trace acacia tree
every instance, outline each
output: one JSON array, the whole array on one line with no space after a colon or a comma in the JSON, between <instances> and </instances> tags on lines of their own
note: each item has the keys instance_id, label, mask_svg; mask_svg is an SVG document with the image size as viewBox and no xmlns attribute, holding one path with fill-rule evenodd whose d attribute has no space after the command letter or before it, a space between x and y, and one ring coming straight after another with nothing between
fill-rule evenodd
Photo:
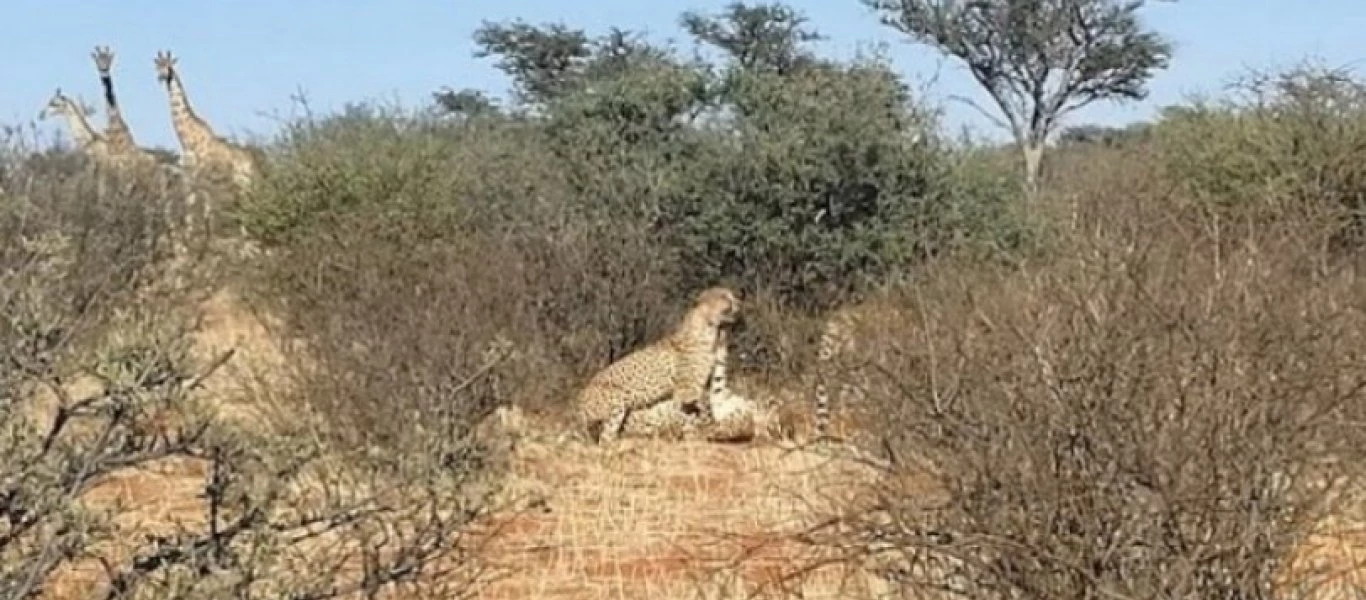
<instances>
[{"instance_id":1,"label":"acacia tree","mask_svg":"<svg viewBox=\"0 0 1366 600\"><path fill-rule=\"evenodd\" d=\"M670 52L645 42L641 33L613 27L599 37L590 37L584 30L557 23L534 25L518 20L506 22L484 22L473 36L480 49L473 54L477 58L496 57L495 67L512 78L516 99L524 105L542 107L548 103L582 90L586 86L644 66L665 67L673 65ZM488 102L479 91L468 90L452 93L445 91L436 93L437 105L453 113L471 108L482 109Z\"/></svg>"},{"instance_id":2,"label":"acacia tree","mask_svg":"<svg viewBox=\"0 0 1366 600\"><path fill-rule=\"evenodd\" d=\"M480 49L474 53L475 58L498 57L495 66L513 79L516 97L524 103L538 103L562 94L571 86L575 75L592 54L591 41L583 30L556 23L537 26L518 20L503 23L485 22L475 31L474 38Z\"/></svg>"},{"instance_id":3,"label":"acacia tree","mask_svg":"<svg viewBox=\"0 0 1366 600\"><path fill-rule=\"evenodd\" d=\"M973 101L966 101L998 125L1010 131L1021 153L1029 193L1036 191L1046 142L1065 115L1098 100L1141 100L1147 96L1146 83L1156 72L1168 66L1172 50L1170 43L1157 33L1143 28L1137 14L1145 0L860 0L880 14L882 23L963 63L999 109L1000 118Z\"/></svg>"},{"instance_id":4,"label":"acacia tree","mask_svg":"<svg viewBox=\"0 0 1366 600\"><path fill-rule=\"evenodd\" d=\"M765 70L785 74L817 62L807 44L825 39L820 33L806 28L809 19L789 6L779 3L759 3L751 5L743 2L731 2L719 15L708 15L695 11L688 11L682 14L679 20L682 27L697 40L720 49L733 59L737 67L749 71Z\"/></svg>"},{"instance_id":5,"label":"acacia tree","mask_svg":"<svg viewBox=\"0 0 1366 600\"><path fill-rule=\"evenodd\" d=\"M433 93L433 99L437 108L443 113L457 116L464 119L476 118L481 116L498 114L499 110L495 101L479 90L467 88L458 91L447 87Z\"/></svg>"}]
</instances>

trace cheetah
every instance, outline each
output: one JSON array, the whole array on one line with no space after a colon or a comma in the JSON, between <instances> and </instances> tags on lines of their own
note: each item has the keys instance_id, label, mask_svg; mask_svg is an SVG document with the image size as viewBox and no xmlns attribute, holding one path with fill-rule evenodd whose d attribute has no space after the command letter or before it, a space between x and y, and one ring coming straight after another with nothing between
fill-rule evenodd
<instances>
[{"instance_id":1,"label":"cheetah","mask_svg":"<svg viewBox=\"0 0 1366 600\"><path fill-rule=\"evenodd\" d=\"M752 401L728 388L726 362L728 357L727 332L723 328L719 335L709 382L707 399L699 409L688 409L672 398L630 414L623 425L621 437L654 438L676 440L703 440L715 442L746 442L756 436L756 424L764 415Z\"/></svg>"},{"instance_id":2,"label":"cheetah","mask_svg":"<svg viewBox=\"0 0 1366 600\"><path fill-rule=\"evenodd\" d=\"M869 303L850 305L838 309L826 319L818 343L814 377L803 377L813 397L804 418L810 418L810 436L805 443L823 451L831 451L855 458L865 464L888 470L894 462L908 460L932 467L923 456L906 454L896 457L882 420L888 418L877 413L877 406L870 403L872 386L876 385L872 367L883 351L870 337L876 337L876 326L882 323L904 323L910 316L902 307L875 300Z\"/></svg>"},{"instance_id":3,"label":"cheetah","mask_svg":"<svg viewBox=\"0 0 1366 600\"><path fill-rule=\"evenodd\" d=\"M874 365L885 350L869 339L878 337L880 327L899 327L912 317L903 308L879 299L841 306L826 317L817 342L815 371L804 378L807 391L803 394L809 398L810 442L820 445L834 443L843 445L873 443L866 426L880 419L868 403L870 386L875 386Z\"/></svg>"},{"instance_id":4,"label":"cheetah","mask_svg":"<svg viewBox=\"0 0 1366 600\"><path fill-rule=\"evenodd\" d=\"M706 393L715 358L721 328L735 322L739 309L738 296L727 287L711 287L698 294L692 307L668 336L629 354L596 373L579 392L576 403L581 421L590 438L600 443L616 441L629 415L667 400L674 400L680 409L695 412L708 411Z\"/></svg>"},{"instance_id":5,"label":"cheetah","mask_svg":"<svg viewBox=\"0 0 1366 600\"><path fill-rule=\"evenodd\" d=\"M817 355L817 371L814 385L813 416L814 442L821 443L835 441L836 436L832 435L831 428L832 419L831 408L832 400L846 403L861 391L855 386L845 382L837 383L838 359L852 351L857 323L855 318L849 311L838 311L825 322L818 342ZM835 388L836 395L832 398L831 387Z\"/></svg>"}]
</instances>

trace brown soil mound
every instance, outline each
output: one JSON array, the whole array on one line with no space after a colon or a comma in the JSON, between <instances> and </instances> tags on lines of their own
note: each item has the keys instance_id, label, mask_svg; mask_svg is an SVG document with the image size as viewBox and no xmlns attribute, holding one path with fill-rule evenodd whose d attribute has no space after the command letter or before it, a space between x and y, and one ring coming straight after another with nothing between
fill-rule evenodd
<instances>
[{"instance_id":1,"label":"brown soil mound","mask_svg":"<svg viewBox=\"0 0 1366 600\"><path fill-rule=\"evenodd\" d=\"M857 598L865 581L832 566L795 578L789 576L820 557L790 540L792 535L809 526L835 503L845 503L875 475L870 468L804 451L768 446L733 446L703 443L672 443L631 440L615 446L530 446L518 453L514 482L535 482L542 506L503 518L498 536L488 550L489 558L508 575L484 591L483 598L659 598L734 597L757 591L800 590L805 598Z\"/></svg>"}]
</instances>

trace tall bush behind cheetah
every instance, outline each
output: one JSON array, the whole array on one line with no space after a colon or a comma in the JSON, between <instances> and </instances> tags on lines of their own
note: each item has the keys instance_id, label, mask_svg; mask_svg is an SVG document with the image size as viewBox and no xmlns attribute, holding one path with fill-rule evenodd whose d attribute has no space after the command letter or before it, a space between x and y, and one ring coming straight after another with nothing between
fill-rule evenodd
<instances>
[{"instance_id":1,"label":"tall bush behind cheetah","mask_svg":"<svg viewBox=\"0 0 1366 600\"><path fill-rule=\"evenodd\" d=\"M740 304L735 292L723 287L712 287L698 293L693 305L669 335L625 356L596 373L584 386L576 400L580 419L590 438L599 442L610 442L616 440L629 413L670 399L676 400L680 407L690 410L706 410L698 404L704 401L715 360L715 352L721 328L736 321Z\"/></svg>"}]
</instances>

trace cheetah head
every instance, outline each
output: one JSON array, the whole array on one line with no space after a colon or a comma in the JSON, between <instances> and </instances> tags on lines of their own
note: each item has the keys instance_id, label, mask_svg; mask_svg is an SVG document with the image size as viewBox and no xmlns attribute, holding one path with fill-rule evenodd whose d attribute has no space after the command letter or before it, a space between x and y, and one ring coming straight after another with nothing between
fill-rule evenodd
<instances>
[{"instance_id":1,"label":"cheetah head","mask_svg":"<svg viewBox=\"0 0 1366 600\"><path fill-rule=\"evenodd\" d=\"M735 323L738 317L740 307L737 293L727 288L718 286L706 289L699 293L696 299L694 311L705 317L707 323L712 326L718 326Z\"/></svg>"}]
</instances>

